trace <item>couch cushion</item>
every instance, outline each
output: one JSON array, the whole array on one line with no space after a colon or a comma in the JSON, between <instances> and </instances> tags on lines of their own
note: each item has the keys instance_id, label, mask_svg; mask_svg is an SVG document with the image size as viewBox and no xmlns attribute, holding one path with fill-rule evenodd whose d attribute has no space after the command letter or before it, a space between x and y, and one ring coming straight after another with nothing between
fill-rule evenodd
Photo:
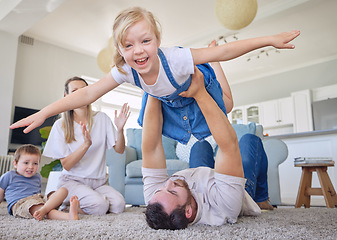
<instances>
[{"instance_id":1,"label":"couch cushion","mask_svg":"<svg viewBox=\"0 0 337 240\"><path fill-rule=\"evenodd\" d=\"M251 123L247 124L232 124L233 127L237 135L238 141L240 141L241 137L246 134L248 133L253 134L255 134L256 130L256 124L254 123Z\"/></svg>"},{"instance_id":2,"label":"couch cushion","mask_svg":"<svg viewBox=\"0 0 337 240\"><path fill-rule=\"evenodd\" d=\"M175 159L167 159L166 162L168 175L170 176L178 171L185 169L189 167L189 165L187 162ZM142 178L141 167L142 169L142 160L138 160L130 163L126 166L126 176L130 178Z\"/></svg>"},{"instance_id":3,"label":"couch cushion","mask_svg":"<svg viewBox=\"0 0 337 240\"><path fill-rule=\"evenodd\" d=\"M142 129L133 128L129 128L126 132L127 138L127 145L136 149L137 155L137 159L142 159L141 143L142 141ZM174 140L163 136L162 139L166 159L177 159L176 152L176 146L177 142Z\"/></svg>"}]
</instances>

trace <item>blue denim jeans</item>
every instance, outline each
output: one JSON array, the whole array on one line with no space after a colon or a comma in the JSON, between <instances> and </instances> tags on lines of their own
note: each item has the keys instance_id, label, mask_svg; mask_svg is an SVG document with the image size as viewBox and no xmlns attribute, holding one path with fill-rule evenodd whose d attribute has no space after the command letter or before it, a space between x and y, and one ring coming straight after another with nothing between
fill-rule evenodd
<instances>
[{"instance_id":1,"label":"blue denim jeans","mask_svg":"<svg viewBox=\"0 0 337 240\"><path fill-rule=\"evenodd\" d=\"M266 154L264 150L262 142L260 138L255 135L251 134L246 134L242 136L239 142L240 151L242 159L244 174L247 181L245 186L246 190L255 202L262 202L268 200L268 189L267 176L268 162ZM214 168L214 159L213 150L210 144L206 141L201 141L194 144L191 149L190 158L189 164L190 168L195 168L200 166L204 166Z\"/></svg>"}]
</instances>

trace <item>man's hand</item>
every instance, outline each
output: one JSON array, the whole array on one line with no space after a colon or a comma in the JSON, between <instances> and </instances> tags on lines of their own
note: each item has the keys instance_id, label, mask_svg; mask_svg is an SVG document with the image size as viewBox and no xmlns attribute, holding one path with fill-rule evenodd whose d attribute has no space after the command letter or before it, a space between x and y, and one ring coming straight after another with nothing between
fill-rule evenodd
<instances>
[{"instance_id":1,"label":"man's hand","mask_svg":"<svg viewBox=\"0 0 337 240\"><path fill-rule=\"evenodd\" d=\"M196 99L203 96L205 94L207 94L204 83L204 77L200 70L195 66L195 72L192 76L191 84L187 91L181 92L179 95L183 97L189 98L193 98L192 97Z\"/></svg>"}]
</instances>

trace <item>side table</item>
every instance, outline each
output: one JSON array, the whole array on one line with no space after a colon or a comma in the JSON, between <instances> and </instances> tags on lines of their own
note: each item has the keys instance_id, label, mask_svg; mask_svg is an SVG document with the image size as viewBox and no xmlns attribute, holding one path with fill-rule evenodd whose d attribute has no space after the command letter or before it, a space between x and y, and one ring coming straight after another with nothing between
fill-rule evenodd
<instances>
[{"instance_id":1,"label":"side table","mask_svg":"<svg viewBox=\"0 0 337 240\"><path fill-rule=\"evenodd\" d=\"M302 167L302 173L298 193L295 206L296 208L300 208L303 204L306 208L310 208L310 197L313 195L323 195L328 208L332 208L337 207L337 196L334 188L327 172L327 167L334 166L334 162L331 163L295 163L295 167ZM320 182L321 188L311 188L312 180L312 172L316 171Z\"/></svg>"}]
</instances>

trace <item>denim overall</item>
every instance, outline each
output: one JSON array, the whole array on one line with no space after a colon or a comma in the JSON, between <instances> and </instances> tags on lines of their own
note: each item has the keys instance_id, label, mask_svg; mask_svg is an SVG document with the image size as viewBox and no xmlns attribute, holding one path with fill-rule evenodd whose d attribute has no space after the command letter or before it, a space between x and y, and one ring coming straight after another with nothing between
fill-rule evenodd
<instances>
[{"instance_id":1,"label":"denim overall","mask_svg":"<svg viewBox=\"0 0 337 240\"><path fill-rule=\"evenodd\" d=\"M158 48L158 54L160 58L166 74L171 84L176 88L175 92L167 96L162 97L152 96L162 101L163 127L163 135L178 141L185 145L188 142L192 134L200 141L211 135L211 133L208 127L205 119L196 101L192 98L185 98L178 95L182 92L185 91L189 88L191 81L191 75L181 86L176 82L172 74L166 59L162 51ZM227 115L225 105L223 99L223 95L221 87L219 83L216 79L215 73L209 64L202 64L197 66L204 76L204 80L206 89L224 113ZM141 109L138 120L139 125L143 126L143 120L148 94L145 92L143 96ZM132 71L136 86L141 87L138 74L133 68Z\"/></svg>"}]
</instances>

